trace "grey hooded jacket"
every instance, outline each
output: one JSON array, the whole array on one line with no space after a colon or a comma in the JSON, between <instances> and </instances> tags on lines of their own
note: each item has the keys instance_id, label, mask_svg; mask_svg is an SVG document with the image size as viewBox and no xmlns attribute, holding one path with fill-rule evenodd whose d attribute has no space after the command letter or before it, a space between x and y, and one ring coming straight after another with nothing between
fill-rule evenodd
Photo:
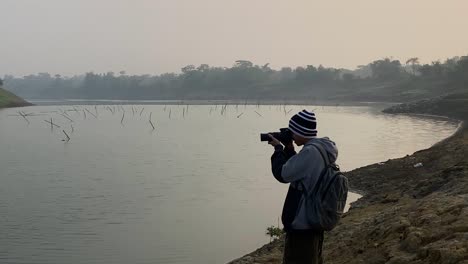
<instances>
[{"instance_id":1,"label":"grey hooded jacket","mask_svg":"<svg viewBox=\"0 0 468 264\"><path fill-rule=\"evenodd\" d=\"M303 199L303 185L309 193L314 187L322 170L326 167L318 150L312 144L320 145L327 153L329 159L332 163L336 161L338 155L338 151L335 143L325 136L324 138L314 138L308 141L297 154L293 151L288 149L283 150L283 146L276 146L275 151L271 157L272 169L272 173L277 180L283 183L290 183L289 189L285 201L283 208L282 219L283 224L286 231L307 230L311 228L308 224L305 217L305 208L298 208L301 199Z\"/></svg>"}]
</instances>

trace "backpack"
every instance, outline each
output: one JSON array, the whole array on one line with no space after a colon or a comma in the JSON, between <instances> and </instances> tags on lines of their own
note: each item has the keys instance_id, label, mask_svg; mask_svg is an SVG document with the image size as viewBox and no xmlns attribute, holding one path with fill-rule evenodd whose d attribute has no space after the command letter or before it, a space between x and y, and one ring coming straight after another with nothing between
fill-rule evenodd
<instances>
[{"instance_id":1,"label":"backpack","mask_svg":"<svg viewBox=\"0 0 468 264\"><path fill-rule=\"evenodd\" d=\"M312 144L319 152L324 162L325 166L320 175L312 191L308 193L307 190L302 182L303 196L300 202L304 203L305 213L307 222L313 230L324 231L330 231L337 225L343 213L346 203L348 188L348 179L343 174L335 163L331 164L327 154L323 148L320 145Z\"/></svg>"}]
</instances>

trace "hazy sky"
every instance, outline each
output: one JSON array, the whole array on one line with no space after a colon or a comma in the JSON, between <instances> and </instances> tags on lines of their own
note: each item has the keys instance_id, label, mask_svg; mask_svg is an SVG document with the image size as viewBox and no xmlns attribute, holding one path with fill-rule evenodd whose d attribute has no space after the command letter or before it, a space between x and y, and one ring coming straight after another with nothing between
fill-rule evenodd
<instances>
[{"instance_id":1,"label":"hazy sky","mask_svg":"<svg viewBox=\"0 0 468 264\"><path fill-rule=\"evenodd\" d=\"M270 63L273 68L304 65L308 64L350 68L387 56L392 56L403 61L414 55L424 62L460 55L468 55L468 0L438 0L344 0L340 1L286 0L0 0L0 76L7 74L22 75L40 72L46 72L70 75L83 73L88 71L101 72L124 70L131 74L158 74L166 72L179 72L184 65L206 63L213 66L231 66L235 60L246 59L258 64Z\"/></svg>"}]
</instances>

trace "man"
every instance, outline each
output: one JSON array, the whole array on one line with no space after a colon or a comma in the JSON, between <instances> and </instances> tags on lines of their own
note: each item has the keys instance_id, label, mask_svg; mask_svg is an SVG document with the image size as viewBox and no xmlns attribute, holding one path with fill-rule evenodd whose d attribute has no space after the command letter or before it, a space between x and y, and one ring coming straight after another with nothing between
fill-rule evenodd
<instances>
[{"instance_id":1,"label":"man","mask_svg":"<svg viewBox=\"0 0 468 264\"><path fill-rule=\"evenodd\" d=\"M288 192L283 206L282 219L284 229L286 233L283 263L287 264L298 263L319 264L323 263L322 254L323 234L323 230L313 230L308 224L305 216L304 207L299 205L302 197L304 188L308 192L312 191L320 174L326 165L318 148L321 148L328 157L330 162L335 163L338 153L335 143L326 137L322 138L317 138L317 121L314 113L303 110L290 119L288 128L292 133L294 143L298 146L303 146L299 153L295 152L292 142L286 142L284 148L279 140L270 135L271 140L269 144L273 145L275 150L271 158L272 170L274 176L280 183L290 183Z\"/></svg>"}]
</instances>

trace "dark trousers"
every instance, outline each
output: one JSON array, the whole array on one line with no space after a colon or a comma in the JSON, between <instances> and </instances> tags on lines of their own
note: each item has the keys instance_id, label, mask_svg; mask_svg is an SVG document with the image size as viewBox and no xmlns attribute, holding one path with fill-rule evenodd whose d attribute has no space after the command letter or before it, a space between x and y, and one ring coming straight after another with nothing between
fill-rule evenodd
<instances>
[{"instance_id":1,"label":"dark trousers","mask_svg":"<svg viewBox=\"0 0 468 264\"><path fill-rule=\"evenodd\" d=\"M324 236L324 232L314 232L316 233L308 232L301 233L297 232L287 232L285 238L285 243L283 260L283 264L323 264L322 252L322 248Z\"/></svg>"}]
</instances>

